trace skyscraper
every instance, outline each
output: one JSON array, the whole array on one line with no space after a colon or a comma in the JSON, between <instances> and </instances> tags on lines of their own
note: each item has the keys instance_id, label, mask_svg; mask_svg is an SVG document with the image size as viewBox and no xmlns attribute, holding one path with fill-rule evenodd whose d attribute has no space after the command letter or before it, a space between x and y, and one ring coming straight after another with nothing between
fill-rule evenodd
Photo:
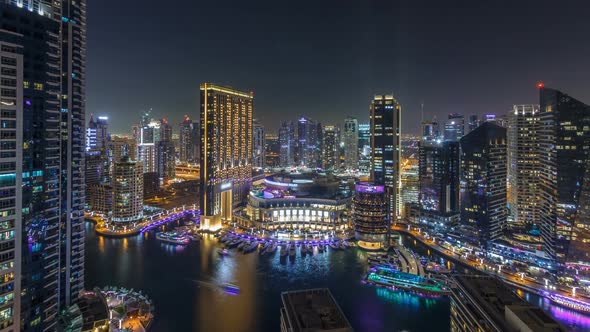
<instances>
[{"instance_id":1,"label":"skyscraper","mask_svg":"<svg viewBox=\"0 0 590 332\"><path fill-rule=\"evenodd\" d=\"M85 139L86 143L86 151L93 149L100 149L106 147L108 144L109 139L108 126L108 117L100 116L95 121L92 115L86 128L86 135Z\"/></svg>"},{"instance_id":2,"label":"skyscraper","mask_svg":"<svg viewBox=\"0 0 590 332\"><path fill-rule=\"evenodd\" d=\"M444 133L444 139L447 141L457 141L464 136L464 116L460 114L456 113L452 113L448 115L448 119L445 124Z\"/></svg>"},{"instance_id":3,"label":"skyscraper","mask_svg":"<svg viewBox=\"0 0 590 332\"><path fill-rule=\"evenodd\" d=\"M317 128L315 123L311 119L304 116L301 116L298 121L297 140L297 161L298 165L312 168L316 168L317 158L317 139L316 134Z\"/></svg>"},{"instance_id":4,"label":"skyscraper","mask_svg":"<svg viewBox=\"0 0 590 332\"><path fill-rule=\"evenodd\" d=\"M194 147L195 143L193 140L193 123L188 115L185 115L183 120L180 124L179 129L179 162L184 163L194 162L195 158L194 153Z\"/></svg>"},{"instance_id":5,"label":"skyscraper","mask_svg":"<svg viewBox=\"0 0 590 332\"><path fill-rule=\"evenodd\" d=\"M472 131L480 125L480 121L477 114L475 114L469 116L468 128L468 132L470 132Z\"/></svg>"},{"instance_id":6,"label":"skyscraper","mask_svg":"<svg viewBox=\"0 0 590 332\"><path fill-rule=\"evenodd\" d=\"M265 161L265 134L264 127L255 119L253 127L253 136L254 134L253 141L254 146L253 149L253 167L260 168L264 168L266 164Z\"/></svg>"},{"instance_id":7,"label":"skyscraper","mask_svg":"<svg viewBox=\"0 0 590 332\"><path fill-rule=\"evenodd\" d=\"M344 166L346 170L356 170L359 168L358 145L358 122L356 118L351 117L347 117L344 121L344 135L345 155L345 159Z\"/></svg>"},{"instance_id":8,"label":"skyscraper","mask_svg":"<svg viewBox=\"0 0 590 332\"><path fill-rule=\"evenodd\" d=\"M460 210L459 209L460 172L459 157L459 143L450 141L443 142L437 141L422 140L419 144L419 153L420 219L433 225L448 225L459 221Z\"/></svg>"},{"instance_id":9,"label":"skyscraper","mask_svg":"<svg viewBox=\"0 0 590 332\"><path fill-rule=\"evenodd\" d=\"M279 132L280 153L279 154L279 165L283 167L287 167L294 166L295 164L296 145L295 138L295 132L294 125L292 121L284 121L281 125Z\"/></svg>"},{"instance_id":10,"label":"skyscraper","mask_svg":"<svg viewBox=\"0 0 590 332\"><path fill-rule=\"evenodd\" d=\"M359 123L358 128L359 142L358 140L359 148L359 171L366 174L370 174L371 168L371 132L370 123Z\"/></svg>"},{"instance_id":11,"label":"skyscraper","mask_svg":"<svg viewBox=\"0 0 590 332\"><path fill-rule=\"evenodd\" d=\"M434 120L432 121L425 122L427 121L421 122L422 130L421 140L431 141L440 139L440 135L438 123Z\"/></svg>"},{"instance_id":12,"label":"skyscraper","mask_svg":"<svg viewBox=\"0 0 590 332\"><path fill-rule=\"evenodd\" d=\"M280 165L280 143L278 135L275 134L265 133L265 159L266 167L276 167Z\"/></svg>"},{"instance_id":13,"label":"skyscraper","mask_svg":"<svg viewBox=\"0 0 590 332\"><path fill-rule=\"evenodd\" d=\"M477 226L480 246L486 249L490 247L491 243L501 237L506 227L507 215L506 207L507 199L507 144L506 129L491 122L485 122L460 140L461 150L461 176L462 182L461 195L461 219L463 223Z\"/></svg>"},{"instance_id":14,"label":"skyscraper","mask_svg":"<svg viewBox=\"0 0 590 332\"><path fill-rule=\"evenodd\" d=\"M371 136L371 161L372 167L371 174L372 180L376 183L385 185L388 192L389 192L391 220L394 221L401 216L401 201L400 194L401 180L400 171L401 149L401 105L390 95L375 95L370 106Z\"/></svg>"},{"instance_id":15,"label":"skyscraper","mask_svg":"<svg viewBox=\"0 0 590 332\"><path fill-rule=\"evenodd\" d=\"M0 199L0 221L12 231L12 241L1 249L1 264L8 269L2 271L6 285L0 292L5 301L0 304L2 327L8 330L45 331L55 330L57 313L74 302L83 286L84 248L83 218L85 197L84 186L85 115L85 29L86 1L74 1L3 1L0 5L2 28L0 35L2 65L1 118L8 123L13 123L15 128L3 128L3 134L0 138L3 152L1 158L10 158L13 165L0 171L0 188L5 194Z\"/></svg>"},{"instance_id":16,"label":"skyscraper","mask_svg":"<svg viewBox=\"0 0 590 332\"><path fill-rule=\"evenodd\" d=\"M214 230L220 228L223 220L231 222L233 207L242 203L247 194L252 179L253 115L253 93L242 92L234 89L204 82L200 87L200 93L201 105L200 110L201 132L200 190L201 228Z\"/></svg>"},{"instance_id":17,"label":"skyscraper","mask_svg":"<svg viewBox=\"0 0 590 332\"><path fill-rule=\"evenodd\" d=\"M553 259L560 263L565 261L571 234L571 228L575 221L576 210L586 168L586 163L590 149L590 106L583 103L560 91L544 87L540 84L539 89L540 94L539 125L537 130L539 150L538 192L539 196L538 202L542 236L547 254Z\"/></svg>"},{"instance_id":18,"label":"skyscraper","mask_svg":"<svg viewBox=\"0 0 590 332\"><path fill-rule=\"evenodd\" d=\"M140 221L143 219L143 166L140 162L131 161L128 157L124 157L114 163L113 182L113 197L112 204L113 208L111 221L119 226Z\"/></svg>"},{"instance_id":19,"label":"skyscraper","mask_svg":"<svg viewBox=\"0 0 590 332\"><path fill-rule=\"evenodd\" d=\"M508 164L509 204L512 226L522 227L535 225L539 225L539 217L537 197L537 185L539 164L538 155L538 135L537 131L539 124L539 105L514 105L513 110L510 115L510 122L508 128Z\"/></svg>"},{"instance_id":20,"label":"skyscraper","mask_svg":"<svg viewBox=\"0 0 590 332\"><path fill-rule=\"evenodd\" d=\"M323 154L323 158L322 167L327 170L332 169L338 169L339 167L338 149L340 140L339 128L333 125L326 125L323 129L323 148L322 150Z\"/></svg>"},{"instance_id":21,"label":"skyscraper","mask_svg":"<svg viewBox=\"0 0 590 332\"><path fill-rule=\"evenodd\" d=\"M372 183L363 182L355 183L355 188L350 216L351 216L356 238L358 242L359 247L371 250L387 249L389 245L390 222L389 217L389 199L387 191L384 185L376 185Z\"/></svg>"}]
</instances>

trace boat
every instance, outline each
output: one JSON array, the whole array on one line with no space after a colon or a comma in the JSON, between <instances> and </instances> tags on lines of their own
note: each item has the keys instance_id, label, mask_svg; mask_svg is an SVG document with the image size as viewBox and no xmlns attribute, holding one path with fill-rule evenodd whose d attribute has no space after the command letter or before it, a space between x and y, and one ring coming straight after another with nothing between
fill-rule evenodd
<instances>
[{"instance_id":1,"label":"boat","mask_svg":"<svg viewBox=\"0 0 590 332\"><path fill-rule=\"evenodd\" d=\"M384 266L380 265L372 268L365 279L366 282L377 286L407 291L425 295L436 296L449 295L451 291L447 286L434 279L415 275Z\"/></svg>"},{"instance_id":2,"label":"boat","mask_svg":"<svg viewBox=\"0 0 590 332\"><path fill-rule=\"evenodd\" d=\"M156 233L156 238L161 241L164 242L181 245L185 245L189 243L191 241L190 240L187 236L183 234L179 234L175 232L160 232Z\"/></svg>"},{"instance_id":3,"label":"boat","mask_svg":"<svg viewBox=\"0 0 590 332\"><path fill-rule=\"evenodd\" d=\"M280 255L281 257L285 257L286 256L288 252L287 251L287 246L288 245L285 244L281 245Z\"/></svg>"},{"instance_id":4,"label":"boat","mask_svg":"<svg viewBox=\"0 0 590 332\"><path fill-rule=\"evenodd\" d=\"M318 246L318 252L323 253L325 249L325 246L321 243L319 243Z\"/></svg>"},{"instance_id":5,"label":"boat","mask_svg":"<svg viewBox=\"0 0 590 332\"><path fill-rule=\"evenodd\" d=\"M248 246L244 247L243 252L245 254L255 251L258 247L259 245L258 241L254 240L252 240L249 244Z\"/></svg>"},{"instance_id":6,"label":"boat","mask_svg":"<svg viewBox=\"0 0 590 332\"><path fill-rule=\"evenodd\" d=\"M301 253L302 257L305 257L307 253L306 245L304 244L302 244L301 247Z\"/></svg>"},{"instance_id":7,"label":"boat","mask_svg":"<svg viewBox=\"0 0 590 332\"><path fill-rule=\"evenodd\" d=\"M343 246L347 248L350 247L350 243L349 245L348 241L343 241L341 245L345 245Z\"/></svg>"},{"instance_id":8,"label":"boat","mask_svg":"<svg viewBox=\"0 0 590 332\"><path fill-rule=\"evenodd\" d=\"M289 249L289 254L290 258L295 258L296 254L296 245L294 244L290 244Z\"/></svg>"},{"instance_id":9,"label":"boat","mask_svg":"<svg viewBox=\"0 0 590 332\"><path fill-rule=\"evenodd\" d=\"M238 295L240 290L239 287L233 284L227 283L225 283L221 285L221 287L226 293L234 295Z\"/></svg>"},{"instance_id":10,"label":"boat","mask_svg":"<svg viewBox=\"0 0 590 332\"><path fill-rule=\"evenodd\" d=\"M585 302L580 300L569 297L559 295L553 293L545 292L545 296L550 300L558 305L565 307L578 312L587 314L590 313L590 303Z\"/></svg>"},{"instance_id":11,"label":"boat","mask_svg":"<svg viewBox=\"0 0 590 332\"><path fill-rule=\"evenodd\" d=\"M313 255L313 246L311 242L309 244L308 242L307 249L307 253L311 255Z\"/></svg>"},{"instance_id":12,"label":"boat","mask_svg":"<svg viewBox=\"0 0 590 332\"><path fill-rule=\"evenodd\" d=\"M270 242L266 243L263 242L260 247L259 254L260 255L264 255L266 251L270 246Z\"/></svg>"},{"instance_id":13,"label":"boat","mask_svg":"<svg viewBox=\"0 0 590 332\"><path fill-rule=\"evenodd\" d=\"M218 251L219 255L224 256L230 255L229 254L230 252L226 249L219 249Z\"/></svg>"},{"instance_id":14,"label":"boat","mask_svg":"<svg viewBox=\"0 0 590 332\"><path fill-rule=\"evenodd\" d=\"M227 244L226 243L227 247L231 248L235 248L237 246L241 243L241 239L232 239L234 240L230 240Z\"/></svg>"},{"instance_id":15,"label":"boat","mask_svg":"<svg viewBox=\"0 0 590 332\"><path fill-rule=\"evenodd\" d=\"M340 248L339 245L335 244L337 243L331 242L330 241L329 245L332 249L337 250L341 249Z\"/></svg>"},{"instance_id":16,"label":"boat","mask_svg":"<svg viewBox=\"0 0 590 332\"><path fill-rule=\"evenodd\" d=\"M340 249L346 249L347 248L344 243L345 242L341 242L340 245Z\"/></svg>"},{"instance_id":17,"label":"boat","mask_svg":"<svg viewBox=\"0 0 590 332\"><path fill-rule=\"evenodd\" d=\"M242 251L245 247L249 245L250 241L245 239L239 244L237 249L240 251Z\"/></svg>"},{"instance_id":18,"label":"boat","mask_svg":"<svg viewBox=\"0 0 590 332\"><path fill-rule=\"evenodd\" d=\"M268 246L270 247L267 247L266 254L273 254L277 251L278 245L276 242L275 243L271 243L273 244Z\"/></svg>"}]
</instances>

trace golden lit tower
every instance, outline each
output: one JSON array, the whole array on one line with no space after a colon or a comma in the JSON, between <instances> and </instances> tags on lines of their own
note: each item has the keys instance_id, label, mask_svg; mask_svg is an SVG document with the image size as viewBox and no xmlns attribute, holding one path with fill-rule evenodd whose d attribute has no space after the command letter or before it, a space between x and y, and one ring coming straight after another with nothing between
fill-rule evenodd
<instances>
[{"instance_id":1,"label":"golden lit tower","mask_svg":"<svg viewBox=\"0 0 590 332\"><path fill-rule=\"evenodd\" d=\"M240 205L246 197L252 178L253 134L253 93L242 92L234 89L204 82L200 87L200 113L201 135L200 188L201 225L203 229L214 230L220 228L222 221L231 221L233 207Z\"/></svg>"}]
</instances>

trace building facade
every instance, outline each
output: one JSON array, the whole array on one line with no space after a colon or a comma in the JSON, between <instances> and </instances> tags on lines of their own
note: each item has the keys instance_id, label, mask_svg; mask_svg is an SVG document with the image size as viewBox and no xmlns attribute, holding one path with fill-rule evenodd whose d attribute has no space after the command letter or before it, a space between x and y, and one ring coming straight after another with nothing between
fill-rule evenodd
<instances>
[{"instance_id":1,"label":"building facade","mask_svg":"<svg viewBox=\"0 0 590 332\"><path fill-rule=\"evenodd\" d=\"M344 156L344 168L347 170L356 170L359 168L358 139L359 141L358 123L357 119L352 117L347 117L344 121L344 128L343 132L344 136L344 145L345 149Z\"/></svg>"},{"instance_id":2,"label":"building facade","mask_svg":"<svg viewBox=\"0 0 590 332\"><path fill-rule=\"evenodd\" d=\"M419 181L420 193L419 198L421 217L421 221L429 223L434 226L447 226L459 221L460 209L459 210L460 197L459 193L460 187L460 162L459 143L451 141L442 142L439 140L435 141L423 140L419 144Z\"/></svg>"},{"instance_id":3,"label":"building facade","mask_svg":"<svg viewBox=\"0 0 590 332\"><path fill-rule=\"evenodd\" d=\"M331 231L342 230L346 228L346 220L345 216L347 207L351 200L350 196L340 189L340 180L332 175L320 175L316 173L280 173L267 177L262 185L252 189L249 193L246 211L246 217L236 221L241 225L247 227L254 227L266 230L291 229L304 229L312 231Z\"/></svg>"},{"instance_id":4,"label":"building facade","mask_svg":"<svg viewBox=\"0 0 590 332\"><path fill-rule=\"evenodd\" d=\"M284 121L281 125L279 132L279 141L280 145L279 160L279 165L282 167L289 167L295 165L296 143L295 138L295 132L294 125L292 121Z\"/></svg>"},{"instance_id":5,"label":"building facade","mask_svg":"<svg viewBox=\"0 0 590 332\"><path fill-rule=\"evenodd\" d=\"M444 133L444 139L447 141L457 141L463 137L465 132L464 129L464 116L460 114L456 113L452 113L448 115L448 119L445 124Z\"/></svg>"},{"instance_id":6,"label":"building facade","mask_svg":"<svg viewBox=\"0 0 590 332\"><path fill-rule=\"evenodd\" d=\"M400 166L401 156L401 106L392 95L375 95L370 106L371 134L371 177L374 182L378 184L384 184L389 194L390 204L389 204L391 219L394 223L401 214L401 199L400 195L401 183L401 170Z\"/></svg>"},{"instance_id":7,"label":"building facade","mask_svg":"<svg viewBox=\"0 0 590 332\"><path fill-rule=\"evenodd\" d=\"M322 168L328 170L335 170L339 169L340 163L339 156L339 152L340 132L338 127L331 125L325 125L323 131Z\"/></svg>"},{"instance_id":8,"label":"building facade","mask_svg":"<svg viewBox=\"0 0 590 332\"><path fill-rule=\"evenodd\" d=\"M143 180L144 176L143 171L143 166L140 162L132 161L127 158L124 158L119 161L115 162L114 166L113 181L113 196L111 221L115 224L119 226L141 221L143 217L143 191L144 187Z\"/></svg>"},{"instance_id":9,"label":"building facade","mask_svg":"<svg viewBox=\"0 0 590 332\"><path fill-rule=\"evenodd\" d=\"M539 89L540 97L538 137L539 155L538 190L539 198L538 202L542 236L547 254L559 263L565 262L571 237L572 226L575 222L576 211L586 169L586 162L590 148L590 106L585 104L558 90L547 88L541 85Z\"/></svg>"},{"instance_id":10,"label":"building facade","mask_svg":"<svg viewBox=\"0 0 590 332\"><path fill-rule=\"evenodd\" d=\"M201 142L200 187L201 227L205 229L215 230L221 227L222 221L231 221L234 207L244 203L252 180L253 132L253 94L209 83L204 83L200 85L201 105L200 112Z\"/></svg>"},{"instance_id":11,"label":"building facade","mask_svg":"<svg viewBox=\"0 0 590 332\"><path fill-rule=\"evenodd\" d=\"M259 122L255 120L253 127L253 167L258 168L263 168L266 166L265 155L265 134L264 127Z\"/></svg>"},{"instance_id":12,"label":"building facade","mask_svg":"<svg viewBox=\"0 0 590 332\"><path fill-rule=\"evenodd\" d=\"M540 220L538 203L537 198L537 182L539 168L538 143L539 109L539 105L514 105L513 110L510 114L510 119L507 131L508 137L508 189L510 218L512 227L524 228L528 228L539 225Z\"/></svg>"},{"instance_id":13,"label":"building facade","mask_svg":"<svg viewBox=\"0 0 590 332\"><path fill-rule=\"evenodd\" d=\"M461 223L477 227L479 234L479 246L486 249L490 247L492 242L502 237L507 225L507 140L506 129L491 122L486 122L460 140L461 148L461 177L462 181L461 196Z\"/></svg>"},{"instance_id":14,"label":"building facade","mask_svg":"<svg viewBox=\"0 0 590 332\"><path fill-rule=\"evenodd\" d=\"M85 198L84 181L85 119L85 59L86 1L19 1L5 0L0 3L2 56L1 116L7 127L2 128L0 147L4 166L0 172L0 220L8 229L13 228L2 247L2 273L7 285L1 289L0 330L48 331L55 329L58 311L74 303L83 287L84 247L83 217Z\"/></svg>"},{"instance_id":15,"label":"building facade","mask_svg":"<svg viewBox=\"0 0 590 332\"><path fill-rule=\"evenodd\" d=\"M298 166L304 166L310 168L315 168L317 164L318 149L317 140L317 127L314 121L307 117L301 116L298 121L297 138L297 150L296 157Z\"/></svg>"},{"instance_id":16,"label":"building facade","mask_svg":"<svg viewBox=\"0 0 590 332\"><path fill-rule=\"evenodd\" d=\"M352 209L351 216L357 242L359 247L370 250L374 250L385 249L389 247L389 232L390 227L389 210L388 206L390 202L385 185L377 185L370 183L360 182L355 185L355 190L352 202Z\"/></svg>"}]
</instances>

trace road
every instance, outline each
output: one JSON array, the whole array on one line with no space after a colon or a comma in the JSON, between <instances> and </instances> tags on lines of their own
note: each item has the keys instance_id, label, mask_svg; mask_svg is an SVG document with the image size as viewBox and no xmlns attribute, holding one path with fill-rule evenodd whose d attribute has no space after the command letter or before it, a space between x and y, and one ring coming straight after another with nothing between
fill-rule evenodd
<instances>
[{"instance_id":1,"label":"road","mask_svg":"<svg viewBox=\"0 0 590 332\"><path fill-rule=\"evenodd\" d=\"M521 275L517 275L505 271L494 269L491 271L488 269L484 269L482 264L479 262L466 259L460 255L437 244L433 241L425 238L418 232L414 231L409 231L404 227L396 225L392 227L392 230L408 234L418 240L423 244L452 260L460 262L477 270L483 273L488 274L496 275L511 285L524 288L535 292L541 294L545 291L550 291L557 294L568 297L574 297L570 289L559 285L553 285L551 289L547 288L545 284L534 279ZM577 293L575 297L580 300L589 301L590 297L586 295Z\"/></svg>"}]
</instances>

